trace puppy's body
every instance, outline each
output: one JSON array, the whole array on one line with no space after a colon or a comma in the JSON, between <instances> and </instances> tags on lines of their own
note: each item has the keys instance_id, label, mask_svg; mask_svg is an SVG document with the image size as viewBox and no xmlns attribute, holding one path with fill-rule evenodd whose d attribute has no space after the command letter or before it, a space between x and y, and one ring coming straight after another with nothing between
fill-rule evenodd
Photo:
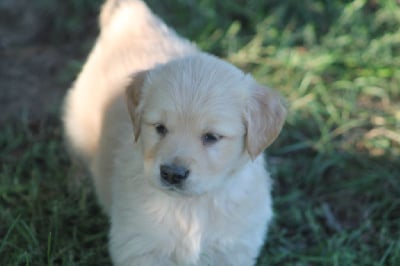
<instances>
[{"instance_id":1,"label":"puppy's body","mask_svg":"<svg viewBox=\"0 0 400 266\"><path fill-rule=\"evenodd\" d=\"M227 63L201 52L166 27L141 1L129 0L109 0L104 4L101 16L101 34L80 76L67 96L64 116L66 136L72 152L85 161L92 173L99 202L111 219L110 250L113 262L117 265L253 265L262 245L272 213L270 194L271 182L264 166L263 149L273 141L281 129L285 112L279 100L271 90L261 87L249 76Z\"/></svg>"},{"instance_id":2,"label":"puppy's body","mask_svg":"<svg viewBox=\"0 0 400 266\"><path fill-rule=\"evenodd\" d=\"M131 162L136 155L138 159L142 156L126 145L117 158L120 178L113 183L113 193L118 193L118 198L114 203L111 215L112 227L110 235L111 254L115 263L119 265L253 265L264 239L267 225L272 215L269 193L269 180L262 169L263 165L261 158L256 164L260 165L258 169L252 166L247 167L230 179L222 190L202 197L189 197L185 198L160 192L157 188L148 185L144 176L139 175L132 177L132 173L141 168L140 161ZM244 174L248 180L243 180Z\"/></svg>"}]
</instances>

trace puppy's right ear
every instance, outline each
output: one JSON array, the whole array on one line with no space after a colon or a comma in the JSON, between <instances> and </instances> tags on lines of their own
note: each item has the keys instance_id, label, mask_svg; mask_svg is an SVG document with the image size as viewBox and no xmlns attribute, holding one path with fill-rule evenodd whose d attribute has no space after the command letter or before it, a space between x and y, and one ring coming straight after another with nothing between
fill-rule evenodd
<instances>
[{"instance_id":1,"label":"puppy's right ear","mask_svg":"<svg viewBox=\"0 0 400 266\"><path fill-rule=\"evenodd\" d=\"M126 89L126 97L128 109L131 120L133 124L135 141L137 141L139 137L140 133L141 117L141 111L139 105L141 100L142 92L143 85L147 75L147 71L142 71L133 75L131 81Z\"/></svg>"}]
</instances>

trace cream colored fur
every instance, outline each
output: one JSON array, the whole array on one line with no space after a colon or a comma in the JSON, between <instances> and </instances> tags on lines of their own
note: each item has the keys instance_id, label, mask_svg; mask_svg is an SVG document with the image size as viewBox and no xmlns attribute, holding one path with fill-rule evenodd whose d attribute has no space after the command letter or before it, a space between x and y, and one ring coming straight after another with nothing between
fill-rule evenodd
<instances>
[{"instance_id":1,"label":"cream colored fur","mask_svg":"<svg viewBox=\"0 0 400 266\"><path fill-rule=\"evenodd\" d=\"M110 242L110 254L115 265L254 265L263 243L272 214L270 193L271 182L265 167L262 151L277 137L283 124L285 112L279 97L270 89L258 85L253 78L228 63L199 51L190 43L179 37L152 13L142 1L130 0L107 0L100 15L101 33L80 75L66 97L64 119L66 138L72 153L83 160L91 171L99 202L111 219ZM186 181L179 187L166 186L160 179L160 164L179 163L191 171ZM204 142L204 136L208 133L218 136L218 140L211 144ZM161 124L166 127L167 132L164 136L157 133L156 127Z\"/></svg>"}]
</instances>

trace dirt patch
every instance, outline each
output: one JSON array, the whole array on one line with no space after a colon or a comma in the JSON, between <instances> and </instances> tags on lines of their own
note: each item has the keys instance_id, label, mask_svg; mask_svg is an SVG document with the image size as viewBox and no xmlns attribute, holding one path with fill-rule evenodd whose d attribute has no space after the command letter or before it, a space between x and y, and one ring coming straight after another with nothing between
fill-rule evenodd
<instances>
[{"instance_id":1,"label":"dirt patch","mask_svg":"<svg viewBox=\"0 0 400 266\"><path fill-rule=\"evenodd\" d=\"M34 6L33 1L25 0L1 0L0 5L0 125L18 119L38 120L48 116L53 116L57 114L60 108L63 96L72 81L68 82L61 82L59 77L64 70L68 61L72 58L76 58L80 49L77 44L70 43L59 45L46 40L43 36L48 34L50 21Z\"/></svg>"},{"instance_id":2,"label":"dirt patch","mask_svg":"<svg viewBox=\"0 0 400 266\"><path fill-rule=\"evenodd\" d=\"M56 77L58 72L63 66L63 57L56 48L40 45L25 45L16 48L10 47L3 49L0 53L1 58L0 65L0 82L1 86L0 103L0 124L8 120L24 117L35 120L50 114L55 114L60 105L62 97L66 89L65 84L61 84Z\"/></svg>"}]
</instances>

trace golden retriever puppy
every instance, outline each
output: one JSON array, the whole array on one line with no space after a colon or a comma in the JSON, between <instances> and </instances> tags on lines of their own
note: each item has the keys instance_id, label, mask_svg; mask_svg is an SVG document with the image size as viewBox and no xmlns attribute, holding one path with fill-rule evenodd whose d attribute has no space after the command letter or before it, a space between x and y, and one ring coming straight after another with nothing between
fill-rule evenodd
<instances>
[{"instance_id":1,"label":"golden retriever puppy","mask_svg":"<svg viewBox=\"0 0 400 266\"><path fill-rule=\"evenodd\" d=\"M278 135L282 127L286 113L279 96L270 89L260 85L251 77L230 64L200 51L187 41L179 37L152 13L142 1L132 0L108 0L103 6L100 17L101 33L80 75L66 97L64 115L65 133L71 152L86 163L91 172L99 202L112 221L109 237L110 254L115 265L149 266L154 265L254 265L264 241L272 213L270 190L271 180L265 168L263 151Z\"/></svg>"}]
</instances>

